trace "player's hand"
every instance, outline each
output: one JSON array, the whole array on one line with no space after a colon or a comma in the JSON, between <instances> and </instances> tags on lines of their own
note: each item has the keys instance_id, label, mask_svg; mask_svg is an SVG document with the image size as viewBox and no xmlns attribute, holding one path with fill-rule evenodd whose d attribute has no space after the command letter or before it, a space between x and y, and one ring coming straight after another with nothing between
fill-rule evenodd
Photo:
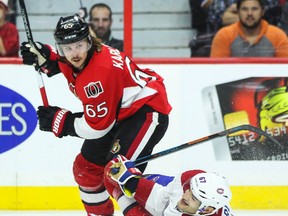
<instances>
[{"instance_id":1,"label":"player's hand","mask_svg":"<svg viewBox=\"0 0 288 216\"><path fill-rule=\"evenodd\" d=\"M141 178L142 174L139 169L136 168L134 163L123 156L122 155L118 155L116 160L114 160L115 162L110 167L110 172L109 174L111 178L112 179L118 183L120 187L124 194L128 197L132 197L133 195L133 193L126 188L125 185L127 183L129 179L134 178Z\"/></svg>"},{"instance_id":2,"label":"player's hand","mask_svg":"<svg viewBox=\"0 0 288 216\"><path fill-rule=\"evenodd\" d=\"M20 47L20 52L22 56L23 60L23 64L30 65L34 65L37 70L42 67L45 67L45 65L49 59L50 57L50 51L48 47L43 44L39 42L34 42L32 46L31 45L29 42L23 42Z\"/></svg>"},{"instance_id":3,"label":"player's hand","mask_svg":"<svg viewBox=\"0 0 288 216\"><path fill-rule=\"evenodd\" d=\"M65 120L73 114L69 111L55 106L49 106L47 107L43 106L39 106L38 109L37 113L39 121L39 126L40 130L45 131L53 132L55 136L59 137L60 139L64 135L63 131Z\"/></svg>"},{"instance_id":4,"label":"player's hand","mask_svg":"<svg viewBox=\"0 0 288 216\"><path fill-rule=\"evenodd\" d=\"M125 170L125 169L124 165L120 162L117 162L113 164L112 165L110 168L110 172L109 174L113 180L118 181L118 180Z\"/></svg>"}]
</instances>

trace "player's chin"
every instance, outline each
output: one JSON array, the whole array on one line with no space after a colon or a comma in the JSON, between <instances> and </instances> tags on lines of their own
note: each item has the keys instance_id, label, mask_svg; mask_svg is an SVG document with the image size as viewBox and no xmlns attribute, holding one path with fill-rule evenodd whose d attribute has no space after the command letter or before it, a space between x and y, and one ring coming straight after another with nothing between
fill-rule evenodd
<instances>
[{"instance_id":1,"label":"player's chin","mask_svg":"<svg viewBox=\"0 0 288 216\"><path fill-rule=\"evenodd\" d=\"M183 214L184 212L186 216L187 213L187 215L194 214L189 211L189 207L186 205L177 205L177 207Z\"/></svg>"},{"instance_id":2,"label":"player's chin","mask_svg":"<svg viewBox=\"0 0 288 216\"><path fill-rule=\"evenodd\" d=\"M106 30L102 29L101 30L97 30L96 33L99 38L103 38L105 36L106 32Z\"/></svg>"},{"instance_id":3,"label":"player's chin","mask_svg":"<svg viewBox=\"0 0 288 216\"><path fill-rule=\"evenodd\" d=\"M79 69L83 67L81 66L85 63L84 62L83 60L77 60L79 61L73 60L71 61L70 61L72 65L76 68L80 68Z\"/></svg>"}]
</instances>

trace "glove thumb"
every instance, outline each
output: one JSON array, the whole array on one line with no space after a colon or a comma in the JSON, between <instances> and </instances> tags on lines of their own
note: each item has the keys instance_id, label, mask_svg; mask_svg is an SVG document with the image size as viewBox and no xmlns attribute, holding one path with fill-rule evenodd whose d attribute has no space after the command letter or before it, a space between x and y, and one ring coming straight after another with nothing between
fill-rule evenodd
<instances>
[{"instance_id":1,"label":"glove thumb","mask_svg":"<svg viewBox=\"0 0 288 216\"><path fill-rule=\"evenodd\" d=\"M43 51L41 54L39 51L39 50L43 50L43 45L37 42L35 44L34 42L30 49L30 51L36 54L37 55L38 65L38 66L42 67L46 62L47 61L46 58L48 57L44 56L44 55Z\"/></svg>"}]
</instances>

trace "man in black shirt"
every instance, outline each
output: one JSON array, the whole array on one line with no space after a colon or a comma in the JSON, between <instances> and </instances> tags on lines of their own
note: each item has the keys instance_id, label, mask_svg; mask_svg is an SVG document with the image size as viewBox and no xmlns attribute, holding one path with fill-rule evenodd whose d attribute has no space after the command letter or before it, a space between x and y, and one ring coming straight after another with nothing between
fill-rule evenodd
<instances>
[{"instance_id":1,"label":"man in black shirt","mask_svg":"<svg viewBox=\"0 0 288 216\"><path fill-rule=\"evenodd\" d=\"M111 8L107 5L103 3L99 3L92 6L89 13L89 17L90 25L91 29L97 38L101 40L101 42L107 45L117 49L123 52L123 40L116 39L112 37L111 33L112 17L112 13Z\"/></svg>"}]
</instances>

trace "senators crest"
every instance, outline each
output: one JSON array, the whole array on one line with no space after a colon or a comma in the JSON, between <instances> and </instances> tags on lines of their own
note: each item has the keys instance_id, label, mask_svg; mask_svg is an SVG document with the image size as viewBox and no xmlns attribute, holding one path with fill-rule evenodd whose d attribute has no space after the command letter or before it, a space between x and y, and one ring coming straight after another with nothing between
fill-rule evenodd
<instances>
[{"instance_id":1,"label":"senators crest","mask_svg":"<svg viewBox=\"0 0 288 216\"><path fill-rule=\"evenodd\" d=\"M104 92L102 85L100 81L96 81L98 82L90 82L86 87L85 85L84 90L86 94L87 98L95 98L99 96L100 94Z\"/></svg>"},{"instance_id":2,"label":"senators crest","mask_svg":"<svg viewBox=\"0 0 288 216\"><path fill-rule=\"evenodd\" d=\"M112 148L110 150L111 153L116 154L120 151L121 147L119 138L118 140L117 138L113 144Z\"/></svg>"}]
</instances>

